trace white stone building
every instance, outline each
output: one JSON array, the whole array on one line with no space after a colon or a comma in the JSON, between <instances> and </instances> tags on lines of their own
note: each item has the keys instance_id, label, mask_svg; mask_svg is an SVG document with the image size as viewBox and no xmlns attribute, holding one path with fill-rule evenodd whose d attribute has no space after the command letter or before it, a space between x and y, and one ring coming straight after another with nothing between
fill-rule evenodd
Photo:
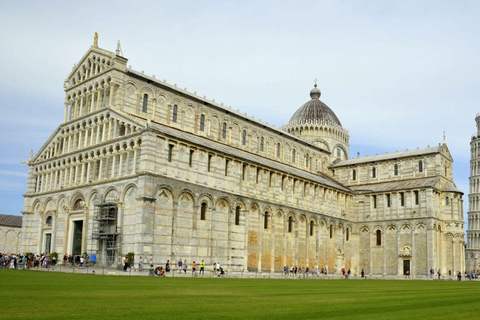
<instances>
[{"instance_id":1,"label":"white stone building","mask_svg":"<svg viewBox=\"0 0 480 320\"><path fill-rule=\"evenodd\" d=\"M0 252L8 254L10 253L14 254L19 253L20 247L20 242L22 223L22 217L20 216L0 214Z\"/></svg>"},{"instance_id":2,"label":"white stone building","mask_svg":"<svg viewBox=\"0 0 480 320\"><path fill-rule=\"evenodd\" d=\"M339 272L343 267L357 274L364 268L366 274L396 276L408 271L415 277L426 277L430 268L456 271L464 268L464 239L461 191L456 188L452 176L452 158L445 144L436 147L349 160L349 134L329 107L319 100L321 91L315 87L310 93L310 100L297 111L287 125L279 129L210 100L127 67L127 58L93 45L74 67L64 84L66 95L63 121L29 163L28 187L25 198L22 240L23 251L77 254L84 252L96 255L98 263L119 264L122 256L129 252L160 263L177 260L219 262L229 271L281 271L285 265L292 266L328 268L329 272Z\"/></svg>"},{"instance_id":3,"label":"white stone building","mask_svg":"<svg viewBox=\"0 0 480 320\"><path fill-rule=\"evenodd\" d=\"M477 114L475 119L477 127L477 133L473 135L470 143L471 151L471 155L470 168L471 170L469 184L470 188L469 193L469 202L468 221L466 255L466 270L480 272L480 114Z\"/></svg>"}]
</instances>

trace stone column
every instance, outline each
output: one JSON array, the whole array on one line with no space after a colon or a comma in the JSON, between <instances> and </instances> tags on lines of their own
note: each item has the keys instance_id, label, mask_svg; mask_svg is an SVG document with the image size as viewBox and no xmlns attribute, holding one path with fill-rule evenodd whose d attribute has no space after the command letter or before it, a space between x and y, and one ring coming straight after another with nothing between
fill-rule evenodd
<instances>
[{"instance_id":1,"label":"stone column","mask_svg":"<svg viewBox=\"0 0 480 320\"><path fill-rule=\"evenodd\" d=\"M122 176L123 159L123 153L119 152L119 164L118 175L119 177Z\"/></svg>"},{"instance_id":2,"label":"stone column","mask_svg":"<svg viewBox=\"0 0 480 320\"><path fill-rule=\"evenodd\" d=\"M110 102L108 104L110 108L112 105L114 90L114 86L113 82L110 86L109 101Z\"/></svg>"}]
</instances>

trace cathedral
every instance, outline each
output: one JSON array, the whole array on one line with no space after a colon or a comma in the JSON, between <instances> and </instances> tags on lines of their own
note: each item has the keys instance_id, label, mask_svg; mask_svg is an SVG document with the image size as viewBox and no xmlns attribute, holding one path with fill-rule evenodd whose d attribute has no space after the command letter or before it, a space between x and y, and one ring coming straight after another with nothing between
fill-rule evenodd
<instances>
[{"instance_id":1,"label":"cathedral","mask_svg":"<svg viewBox=\"0 0 480 320\"><path fill-rule=\"evenodd\" d=\"M368 275L394 278L408 274L415 278L426 278L432 267L445 275L465 269L464 229L462 193L453 182L452 157L445 143L433 147L355 158L350 157L349 133L332 110L320 100L321 92L316 86L304 95L306 102L295 111L289 122L280 128L268 124L212 100L132 69L118 47L114 53L100 48L97 39L73 68L64 83L65 99L63 120L36 154L31 154L23 211L21 249L23 253L57 252L59 256L87 254L100 265L115 267L121 264L122 256L130 252L159 264L176 260L219 262L229 272L282 272L285 266L325 268L331 273L339 273L342 268L358 275L362 270Z\"/></svg>"}]
</instances>

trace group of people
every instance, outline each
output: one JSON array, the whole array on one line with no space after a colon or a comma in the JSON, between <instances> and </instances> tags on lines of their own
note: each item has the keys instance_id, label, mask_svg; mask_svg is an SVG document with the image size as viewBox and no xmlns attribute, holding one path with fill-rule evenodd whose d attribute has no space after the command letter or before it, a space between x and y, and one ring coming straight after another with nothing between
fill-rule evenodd
<instances>
[{"instance_id":1,"label":"group of people","mask_svg":"<svg viewBox=\"0 0 480 320\"><path fill-rule=\"evenodd\" d=\"M178 273L182 274L186 274L189 269L192 273L192 276L196 277L196 276L205 274L205 262L203 259L198 265L194 260L191 265L191 269L190 270L189 265L186 260L179 259L176 264L178 268ZM165 266L160 266L154 267L153 259L150 259L150 269L155 271L153 275L163 277L168 273L170 273L171 269L170 260L167 260ZM213 274L219 277L225 274L224 270L221 266L219 262L215 262L217 263L213 263ZM124 271L126 271L127 265L125 262L124 267ZM133 262L129 267L134 268ZM139 264L139 270L141 265Z\"/></svg>"},{"instance_id":2,"label":"group of people","mask_svg":"<svg viewBox=\"0 0 480 320\"><path fill-rule=\"evenodd\" d=\"M63 265L71 268L75 266L75 268L82 268L86 265L85 263L85 259L83 256L79 255L74 256L72 255L65 254L63 257Z\"/></svg>"},{"instance_id":3,"label":"group of people","mask_svg":"<svg viewBox=\"0 0 480 320\"><path fill-rule=\"evenodd\" d=\"M43 253L39 255L29 254L25 255L17 254L4 254L0 253L0 265L5 269L20 269L18 268L27 269L41 267L48 268L56 264L56 256L51 257L47 252L47 254Z\"/></svg>"},{"instance_id":4,"label":"group of people","mask_svg":"<svg viewBox=\"0 0 480 320\"><path fill-rule=\"evenodd\" d=\"M302 267L292 266L293 267L284 266L283 271L283 275L294 278L299 277L308 278L309 274L313 277L317 276L316 277L318 278L323 277L327 277L328 273L328 272L327 268L315 268L311 269L307 266L303 268ZM342 269L342 274L345 275L345 271L346 270ZM349 275L350 274L350 270L349 269L348 274Z\"/></svg>"},{"instance_id":5,"label":"group of people","mask_svg":"<svg viewBox=\"0 0 480 320\"><path fill-rule=\"evenodd\" d=\"M126 254L122 261L123 269L124 272L127 272L127 269L137 271L137 270L135 267L135 259L133 255L129 258ZM143 269L143 259L141 255L138 264L138 271L142 271Z\"/></svg>"}]
</instances>

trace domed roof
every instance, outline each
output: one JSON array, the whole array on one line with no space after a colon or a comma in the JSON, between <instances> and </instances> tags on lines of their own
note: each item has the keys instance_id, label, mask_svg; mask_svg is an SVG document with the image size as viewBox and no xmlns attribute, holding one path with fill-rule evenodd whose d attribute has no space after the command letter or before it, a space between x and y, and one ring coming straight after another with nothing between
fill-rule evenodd
<instances>
[{"instance_id":1,"label":"domed roof","mask_svg":"<svg viewBox=\"0 0 480 320\"><path fill-rule=\"evenodd\" d=\"M319 99L321 95L321 91L318 89L316 83L315 86L310 93L311 100L307 102L298 109L292 117L289 122L291 124L298 122L308 122L312 121L327 122L341 126L341 124L339 120L333 111L325 104L321 101Z\"/></svg>"}]
</instances>

